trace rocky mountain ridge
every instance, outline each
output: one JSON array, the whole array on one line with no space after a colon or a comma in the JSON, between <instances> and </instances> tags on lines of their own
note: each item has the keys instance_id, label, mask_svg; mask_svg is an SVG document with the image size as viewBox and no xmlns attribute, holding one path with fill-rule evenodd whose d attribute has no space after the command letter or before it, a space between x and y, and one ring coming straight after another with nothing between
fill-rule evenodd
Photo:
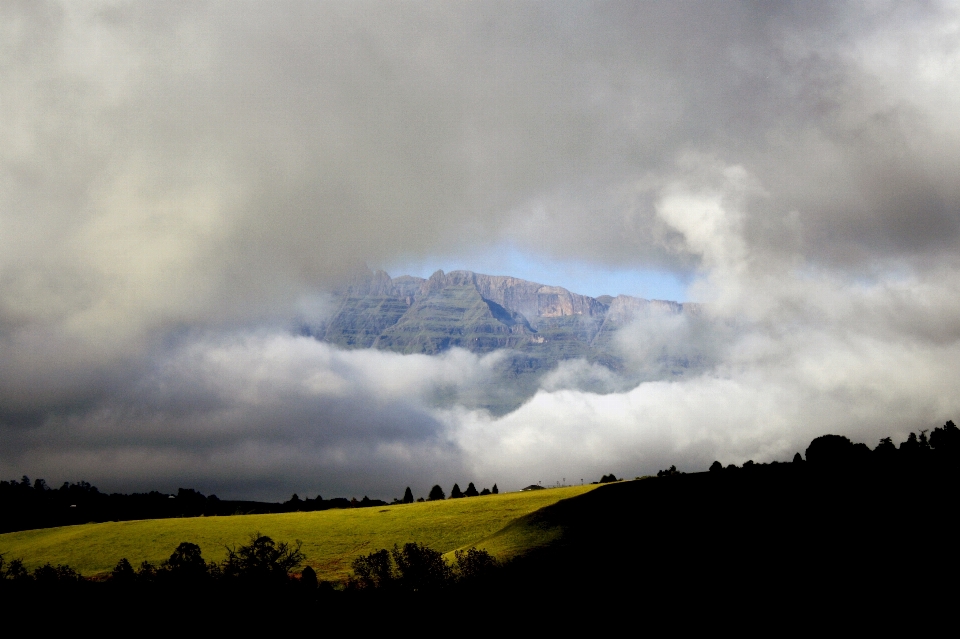
<instances>
[{"instance_id":1,"label":"rocky mountain ridge","mask_svg":"<svg viewBox=\"0 0 960 639\"><path fill-rule=\"evenodd\" d=\"M439 270L427 279L405 275L393 279L383 271L362 273L335 291L336 311L324 322L309 331L315 338L347 348L375 348L405 353L433 354L455 347L483 353L502 348L510 348L527 354L525 368L538 368L561 359L580 358L602 361L616 369L615 355L605 348L618 330L631 323L655 314L702 314L700 305L639 298L625 295L593 297L578 294L561 287L546 285L508 276L494 276L465 271L444 272Z\"/></svg>"},{"instance_id":2,"label":"rocky mountain ridge","mask_svg":"<svg viewBox=\"0 0 960 639\"><path fill-rule=\"evenodd\" d=\"M566 289L507 276L493 276L466 271L436 272L427 279L405 275L393 278L381 270L360 273L332 293L332 306L327 315L300 326L300 333L345 349L373 348L407 354L438 354L456 347L480 354L497 352L498 358L490 363L489 376L467 387L453 383L436 388L435 404L470 406L501 414L512 411L546 385L550 388L573 387L598 393L611 392L611 378L619 389L653 379L670 379L703 367L704 361L696 347L676 342L683 334L655 337L663 324L676 325L679 319L691 324L706 322L701 305L639 298L625 295L593 297L577 294ZM574 375L557 370L564 362L570 362ZM651 348L650 335L661 341Z\"/></svg>"}]
</instances>

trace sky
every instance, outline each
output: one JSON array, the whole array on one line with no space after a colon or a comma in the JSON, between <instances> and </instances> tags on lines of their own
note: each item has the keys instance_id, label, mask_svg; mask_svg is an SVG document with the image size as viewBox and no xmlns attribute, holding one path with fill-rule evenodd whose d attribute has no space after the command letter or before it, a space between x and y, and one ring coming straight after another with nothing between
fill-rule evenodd
<instances>
[{"instance_id":1,"label":"sky","mask_svg":"<svg viewBox=\"0 0 960 639\"><path fill-rule=\"evenodd\" d=\"M960 50L960 9L952 2L219 2L11 2L0 3L0 478L43 477L51 485L84 479L108 491L196 489L225 498L286 499L290 494L392 498L458 482L515 490L525 485L651 474L670 465L692 472L720 462L789 460L815 436L834 432L871 445L960 417ZM585 362L564 362L516 412L494 417L466 401L437 405L437 389L454 387L462 397L493 374L495 359L454 350L437 357L337 349L291 332L292 318L322 310L323 293L361 266L423 276L440 267L512 275L593 295L621 293L704 303L714 321L709 331L680 320L635 324L621 339L623 354L639 371L663 344L709 353L710 366L695 375L636 384Z\"/></svg>"}]
</instances>

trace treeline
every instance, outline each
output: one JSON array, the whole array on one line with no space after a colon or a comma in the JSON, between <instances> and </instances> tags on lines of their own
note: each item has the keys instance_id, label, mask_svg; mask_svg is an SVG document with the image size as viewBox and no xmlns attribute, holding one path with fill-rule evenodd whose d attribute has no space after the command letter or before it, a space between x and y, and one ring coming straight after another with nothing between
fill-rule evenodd
<instances>
[{"instance_id":1,"label":"treeline","mask_svg":"<svg viewBox=\"0 0 960 639\"><path fill-rule=\"evenodd\" d=\"M221 500L215 495L206 496L195 489L181 488L174 494L157 492L127 494L102 492L88 482L65 483L58 488L50 488L42 478L32 481L25 475L21 480L0 481L0 533L94 522L205 516L222 516L240 514L264 514L344 508L381 506L387 502L365 498L361 500L341 498L325 500L320 498L300 500L295 494L288 502L275 503L240 500Z\"/></svg>"},{"instance_id":2,"label":"treeline","mask_svg":"<svg viewBox=\"0 0 960 639\"><path fill-rule=\"evenodd\" d=\"M829 434L815 438L806 449L803 458L798 451L794 456L792 464L809 464L812 468L826 470L864 470L868 469L885 470L909 469L918 465L937 467L952 467L960 463L960 430L951 419L941 427L935 428L927 438L927 430L911 432L906 440L897 445L888 437L882 438L873 450L863 443L852 443L847 437ZM708 470L713 472L753 470L766 466L776 466L780 462L774 461L769 464L759 464L749 460L739 467L731 463L725 467L718 461L714 461ZM675 467L671 467L670 471L659 471L658 476L678 475Z\"/></svg>"},{"instance_id":3,"label":"treeline","mask_svg":"<svg viewBox=\"0 0 960 639\"><path fill-rule=\"evenodd\" d=\"M31 480L26 475L19 480L0 481L0 533L96 522L207 516L225 516L239 514L270 514L292 512L309 512L343 508L360 508L386 506L389 502L365 496L361 499L334 498L325 500L320 496L302 499L295 493L288 501L275 503L244 500L221 500L215 495L206 496L197 490L180 487L176 494L158 492L123 494L102 492L86 481L71 483L65 482L58 488L52 488L42 479ZM471 481L465 493L455 483L450 498L498 493L497 486L478 492ZM414 502L412 490L407 486L403 499L393 499L393 504ZM434 486L427 500L447 498L440 486Z\"/></svg>"}]
</instances>

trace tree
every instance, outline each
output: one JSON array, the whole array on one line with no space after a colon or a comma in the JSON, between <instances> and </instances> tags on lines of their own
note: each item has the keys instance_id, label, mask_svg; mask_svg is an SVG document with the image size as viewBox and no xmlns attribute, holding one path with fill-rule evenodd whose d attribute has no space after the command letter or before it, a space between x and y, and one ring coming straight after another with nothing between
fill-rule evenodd
<instances>
[{"instance_id":1,"label":"tree","mask_svg":"<svg viewBox=\"0 0 960 639\"><path fill-rule=\"evenodd\" d=\"M498 494L499 492L498 488L496 484L494 484L491 490L491 493L494 494Z\"/></svg>"},{"instance_id":2,"label":"tree","mask_svg":"<svg viewBox=\"0 0 960 639\"><path fill-rule=\"evenodd\" d=\"M722 464L718 461L714 461L709 468L710 473L711 472L719 472L723 470L723 468Z\"/></svg>"},{"instance_id":3,"label":"tree","mask_svg":"<svg viewBox=\"0 0 960 639\"><path fill-rule=\"evenodd\" d=\"M363 589L377 589L391 587L395 582L396 578L390 553L385 548L362 557L357 557L351 564L356 580L351 583Z\"/></svg>"},{"instance_id":4,"label":"tree","mask_svg":"<svg viewBox=\"0 0 960 639\"><path fill-rule=\"evenodd\" d=\"M201 555L201 550L198 545L188 542L181 542L168 559L161 566L162 571L175 579L185 581L193 581L201 579L207 576L207 566Z\"/></svg>"},{"instance_id":5,"label":"tree","mask_svg":"<svg viewBox=\"0 0 960 639\"><path fill-rule=\"evenodd\" d=\"M37 583L43 585L78 583L81 579L80 574L67 565L58 565L54 567L49 562L35 569L33 573L33 580Z\"/></svg>"},{"instance_id":6,"label":"tree","mask_svg":"<svg viewBox=\"0 0 960 639\"><path fill-rule=\"evenodd\" d=\"M450 499L462 498L463 494L457 483L455 483L451 491Z\"/></svg>"},{"instance_id":7,"label":"tree","mask_svg":"<svg viewBox=\"0 0 960 639\"><path fill-rule=\"evenodd\" d=\"M225 577L261 582L270 582L285 581L292 570L300 566L305 558L301 550L302 542L296 539L293 545L284 542L276 543L269 537L256 532L251 536L248 544L236 549L227 547L228 556L221 567Z\"/></svg>"},{"instance_id":8,"label":"tree","mask_svg":"<svg viewBox=\"0 0 960 639\"><path fill-rule=\"evenodd\" d=\"M798 451L793 458L792 462L795 464L800 464L804 462L803 458L802 457Z\"/></svg>"},{"instance_id":9,"label":"tree","mask_svg":"<svg viewBox=\"0 0 960 639\"><path fill-rule=\"evenodd\" d=\"M428 501L442 500L446 499L446 495L442 489L439 485L435 485L431 490L428 496Z\"/></svg>"},{"instance_id":10,"label":"tree","mask_svg":"<svg viewBox=\"0 0 960 639\"><path fill-rule=\"evenodd\" d=\"M823 468L839 468L847 466L851 461L854 454L853 445L850 440L843 436L829 434L815 438L808 447L805 452L806 461L813 466Z\"/></svg>"},{"instance_id":11,"label":"tree","mask_svg":"<svg viewBox=\"0 0 960 639\"><path fill-rule=\"evenodd\" d=\"M300 574L300 582L301 586L310 590L316 590L318 586L318 579L315 570L311 567L307 565Z\"/></svg>"},{"instance_id":12,"label":"tree","mask_svg":"<svg viewBox=\"0 0 960 639\"><path fill-rule=\"evenodd\" d=\"M407 504L414 502L414 498L410 487L408 486L405 491L402 501L402 503Z\"/></svg>"},{"instance_id":13,"label":"tree","mask_svg":"<svg viewBox=\"0 0 960 639\"><path fill-rule=\"evenodd\" d=\"M935 428L930 436L929 442L931 447L940 455L957 456L960 452L960 430L952 420L946 422L943 427Z\"/></svg>"},{"instance_id":14,"label":"tree","mask_svg":"<svg viewBox=\"0 0 960 639\"><path fill-rule=\"evenodd\" d=\"M479 495L482 496L490 495L491 493L490 489L486 488L485 488L481 490Z\"/></svg>"},{"instance_id":15,"label":"tree","mask_svg":"<svg viewBox=\"0 0 960 639\"><path fill-rule=\"evenodd\" d=\"M400 585L403 589L415 592L431 591L443 588L451 579L452 575L451 570L444 560L441 553L422 544L414 543L407 543L400 549L396 544L390 554L396 567Z\"/></svg>"},{"instance_id":16,"label":"tree","mask_svg":"<svg viewBox=\"0 0 960 639\"><path fill-rule=\"evenodd\" d=\"M114 582L123 583L129 583L136 580L136 573L129 561L125 558L121 558L111 573L110 580Z\"/></svg>"},{"instance_id":17,"label":"tree","mask_svg":"<svg viewBox=\"0 0 960 639\"><path fill-rule=\"evenodd\" d=\"M143 582L152 582L156 580L157 570L153 565L147 561L143 561L137 571L137 580Z\"/></svg>"},{"instance_id":18,"label":"tree","mask_svg":"<svg viewBox=\"0 0 960 639\"><path fill-rule=\"evenodd\" d=\"M456 550L453 572L458 582L463 583L474 583L488 578L500 565L498 561L485 550L479 550L475 547L467 550Z\"/></svg>"},{"instance_id":19,"label":"tree","mask_svg":"<svg viewBox=\"0 0 960 639\"><path fill-rule=\"evenodd\" d=\"M480 496L477 490L475 487L473 482L470 482L465 492L464 491L464 496L467 497Z\"/></svg>"}]
</instances>

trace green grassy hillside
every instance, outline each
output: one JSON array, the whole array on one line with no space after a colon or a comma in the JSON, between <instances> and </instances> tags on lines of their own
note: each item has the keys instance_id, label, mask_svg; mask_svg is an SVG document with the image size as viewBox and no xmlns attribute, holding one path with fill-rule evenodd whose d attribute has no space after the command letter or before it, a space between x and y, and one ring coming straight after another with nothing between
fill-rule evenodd
<instances>
[{"instance_id":1,"label":"green grassy hillside","mask_svg":"<svg viewBox=\"0 0 960 639\"><path fill-rule=\"evenodd\" d=\"M29 570L44 563L68 564L86 576L108 573L122 556L136 566L146 559L155 565L166 559L180 542L188 541L200 545L205 559L220 561L226 557L225 546L244 544L251 533L258 531L278 541L302 540L307 564L315 569L320 579L341 580L348 575L352 559L376 550L410 542L421 542L443 553L480 544L501 559L512 557L526 547L549 541L553 531L545 529L540 540L536 527L517 528L515 533L495 534L516 519L563 499L586 493L596 486L582 486L384 507L300 513L109 522L11 533L0 535L0 551L7 559L22 558ZM494 535L488 544L481 542Z\"/></svg>"}]
</instances>

